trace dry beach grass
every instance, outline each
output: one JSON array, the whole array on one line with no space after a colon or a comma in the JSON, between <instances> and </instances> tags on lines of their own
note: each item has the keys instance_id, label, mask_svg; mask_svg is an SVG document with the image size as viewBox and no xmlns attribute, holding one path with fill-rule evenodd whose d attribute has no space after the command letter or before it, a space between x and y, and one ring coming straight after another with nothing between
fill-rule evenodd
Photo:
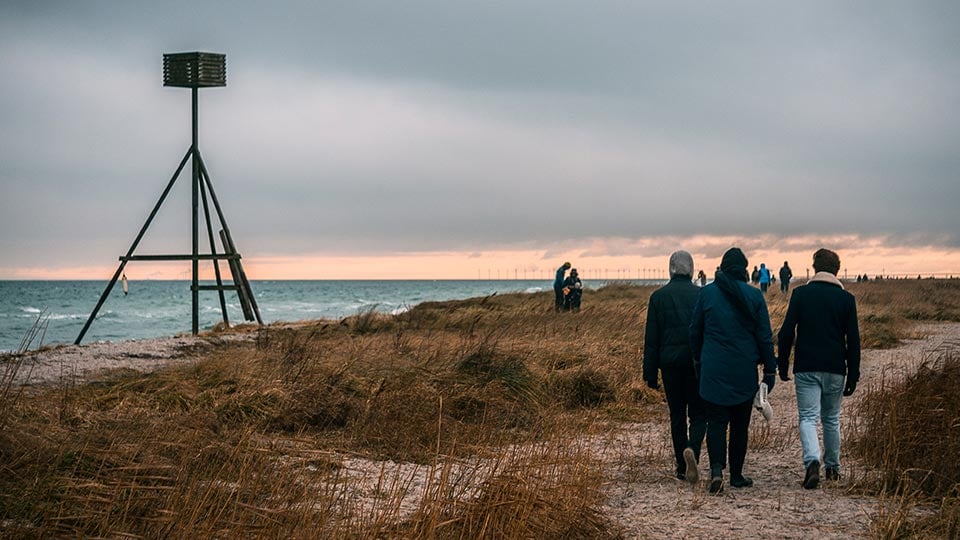
<instances>
[{"instance_id":1,"label":"dry beach grass","mask_svg":"<svg viewBox=\"0 0 960 540\"><path fill-rule=\"evenodd\" d=\"M758 486L713 497L672 480L663 396L642 386L639 369L646 301L653 289L615 284L587 293L580 314L553 314L551 293L521 294L423 304L395 317L366 312L344 319L169 342L138 359L137 344L119 345L107 372L82 371L91 358L80 348L66 347L4 359L0 408L0 536L387 538L495 538L738 537L760 533L783 537L933 537L956 534L958 473L930 455L959 463L956 358L960 327L960 281L913 280L849 285L858 300L866 353L864 387L845 407L845 481L838 487L809 493L799 489L799 450L791 385L778 386L771 398L779 416L770 426L756 420L747 464ZM773 326L778 327L787 306L784 297L771 291L768 297ZM27 371L37 384L23 386ZM904 438L895 425L910 426ZM891 426L891 409L901 419Z\"/></svg>"}]
</instances>

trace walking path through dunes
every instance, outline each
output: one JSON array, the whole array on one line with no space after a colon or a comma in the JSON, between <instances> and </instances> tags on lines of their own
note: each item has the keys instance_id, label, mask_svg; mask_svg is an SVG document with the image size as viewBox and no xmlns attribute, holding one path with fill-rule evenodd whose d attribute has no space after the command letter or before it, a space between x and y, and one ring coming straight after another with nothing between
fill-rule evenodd
<instances>
[{"instance_id":1,"label":"walking path through dunes","mask_svg":"<svg viewBox=\"0 0 960 540\"><path fill-rule=\"evenodd\" d=\"M769 399L777 414L769 425L755 412L751 422L751 438L744 473L755 480L753 488L737 489L726 484L724 493L717 496L707 493L704 479L695 488L674 478L669 422L664 403L661 421L633 425L618 435L609 463L608 499L604 510L622 529L626 538L872 538L870 528L881 509L881 501L876 497L859 493L855 483L872 475L873 466L852 459L848 439L858 426L853 417L856 404L870 387L878 384L881 378L901 378L915 371L922 361L941 350L960 350L960 323L924 324L917 329L927 338L907 341L901 348L883 350L865 350L863 354L861 386L851 398L845 398L841 415L843 442L841 462L842 481L837 485L822 484L817 490L802 489L803 470L798 430L796 397L793 382L778 381ZM709 476L705 446L700 465L701 476ZM934 511L919 507L916 512Z\"/></svg>"},{"instance_id":2,"label":"walking path through dunes","mask_svg":"<svg viewBox=\"0 0 960 540\"><path fill-rule=\"evenodd\" d=\"M756 486L713 496L674 479L667 407L659 393L638 384L643 321L651 288L618 287L596 291L593 303L575 316L554 313L549 295L512 295L423 305L398 316L357 317L242 333L57 348L6 357L0 390L0 536L38 532L36 536L224 536L402 538L736 538L765 535L787 538L871 537L889 520L878 497L877 462L890 479L903 470L887 459L858 464L865 447L883 449L888 441L855 448L849 443L857 433L899 433L894 430L863 430L872 415L853 418L855 409L887 414L872 402L894 403L887 396L921 396L898 407L915 420L914 441L931 440L918 427L931 426L948 434L959 415L953 400L943 398L945 425L933 421L936 408L921 405L943 394L889 391L890 381L914 376L921 361L939 349L960 350L960 301L951 294L926 297L916 305L889 299L908 284L864 289L862 323L875 347L909 335L898 349L864 351L862 385L844 404L843 483L812 491L803 491L794 385L779 381L770 398L777 415L770 425L754 414L746 471ZM785 310L786 296L769 298L774 328ZM934 469L904 452L911 470ZM918 327L913 321L952 320Z\"/></svg>"}]
</instances>

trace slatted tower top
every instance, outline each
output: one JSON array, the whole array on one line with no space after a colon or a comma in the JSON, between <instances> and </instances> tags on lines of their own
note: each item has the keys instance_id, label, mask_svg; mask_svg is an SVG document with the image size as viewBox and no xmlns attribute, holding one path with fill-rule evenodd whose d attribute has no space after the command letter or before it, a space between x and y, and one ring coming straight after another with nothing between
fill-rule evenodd
<instances>
[{"instance_id":1,"label":"slatted tower top","mask_svg":"<svg viewBox=\"0 0 960 540\"><path fill-rule=\"evenodd\" d=\"M189 52L185 53L163 54L163 66L164 86L191 88L216 87L226 86L225 54L202 52Z\"/></svg>"}]
</instances>

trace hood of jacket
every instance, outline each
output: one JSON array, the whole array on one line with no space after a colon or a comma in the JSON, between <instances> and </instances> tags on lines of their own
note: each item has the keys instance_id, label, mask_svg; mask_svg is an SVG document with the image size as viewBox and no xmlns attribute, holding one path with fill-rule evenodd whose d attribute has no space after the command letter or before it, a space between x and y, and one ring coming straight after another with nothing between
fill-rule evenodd
<instances>
[{"instance_id":1,"label":"hood of jacket","mask_svg":"<svg viewBox=\"0 0 960 540\"><path fill-rule=\"evenodd\" d=\"M829 272L824 271L820 271L815 274L810 280L810 282L823 282L838 286L842 289L844 289L842 282L833 274Z\"/></svg>"}]
</instances>

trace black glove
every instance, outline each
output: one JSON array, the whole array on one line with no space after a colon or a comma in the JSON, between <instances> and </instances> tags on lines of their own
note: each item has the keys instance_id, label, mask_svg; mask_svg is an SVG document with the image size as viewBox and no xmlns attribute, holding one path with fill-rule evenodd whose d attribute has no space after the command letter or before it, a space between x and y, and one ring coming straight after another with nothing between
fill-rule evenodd
<instances>
[{"instance_id":1,"label":"black glove","mask_svg":"<svg viewBox=\"0 0 960 540\"><path fill-rule=\"evenodd\" d=\"M845 387L843 391L843 396L851 396L855 392L857 384L857 380L849 379L848 377Z\"/></svg>"},{"instance_id":2,"label":"black glove","mask_svg":"<svg viewBox=\"0 0 960 540\"><path fill-rule=\"evenodd\" d=\"M656 379L651 379L653 380L646 380L646 383L648 387L654 390L658 390L660 388Z\"/></svg>"},{"instance_id":3,"label":"black glove","mask_svg":"<svg viewBox=\"0 0 960 540\"><path fill-rule=\"evenodd\" d=\"M790 381L789 372L789 356L786 356L782 362L778 357L777 361L777 365L780 379L783 381Z\"/></svg>"},{"instance_id":4,"label":"black glove","mask_svg":"<svg viewBox=\"0 0 960 540\"><path fill-rule=\"evenodd\" d=\"M765 372L763 376L762 382L766 384L768 388L768 394L771 393L775 385L776 375L775 373L767 373Z\"/></svg>"}]
</instances>

